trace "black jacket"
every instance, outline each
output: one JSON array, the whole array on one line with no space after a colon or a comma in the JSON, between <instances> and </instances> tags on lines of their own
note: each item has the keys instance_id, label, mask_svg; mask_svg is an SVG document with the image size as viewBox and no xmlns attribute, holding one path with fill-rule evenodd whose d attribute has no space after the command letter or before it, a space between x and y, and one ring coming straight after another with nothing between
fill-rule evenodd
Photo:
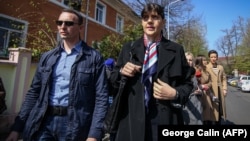
<instances>
[{"instance_id":1,"label":"black jacket","mask_svg":"<svg viewBox=\"0 0 250 141\"><path fill-rule=\"evenodd\" d=\"M148 140L157 140L157 125L183 124L183 120L182 115L181 108L176 108L172 106L173 101L167 100L155 100L151 95L151 100L149 104L149 111L147 114L145 110L144 99L144 90L142 82L141 84L142 74L138 73L133 77L128 79L124 89L123 96L123 100L124 104L122 117L120 121L119 127L116 138L116 141L144 141L145 135ZM154 81L158 78L167 83L173 87L179 92L180 96L175 102L184 105L188 98L191 91L193 87L191 79L191 74L189 71L190 68L186 60L183 47L178 44L162 38L161 42L158 46L158 64L157 73L153 77ZM131 42L124 45L118 59L117 64L113 71L111 75L111 81L113 85L117 84L117 83L121 77L119 71L126 63L132 59L132 63L142 66L144 59L144 55L145 49L143 41L143 38L140 38L131 45ZM150 131L145 131L145 129L152 129L153 133ZM150 124L145 125L146 122Z\"/></svg>"}]
</instances>

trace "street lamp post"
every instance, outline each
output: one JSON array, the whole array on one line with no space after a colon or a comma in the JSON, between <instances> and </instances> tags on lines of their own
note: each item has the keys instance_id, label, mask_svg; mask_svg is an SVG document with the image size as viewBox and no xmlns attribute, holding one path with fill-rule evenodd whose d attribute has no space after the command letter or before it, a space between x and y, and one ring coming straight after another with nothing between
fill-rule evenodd
<instances>
[{"instance_id":1,"label":"street lamp post","mask_svg":"<svg viewBox=\"0 0 250 141\"><path fill-rule=\"evenodd\" d=\"M173 1L168 4L168 16L167 14L168 18L167 16L168 25L167 27L168 33L168 40L169 38L169 9L170 5L174 4L175 3L181 1L185 1L183 0L175 0L177 1Z\"/></svg>"}]
</instances>

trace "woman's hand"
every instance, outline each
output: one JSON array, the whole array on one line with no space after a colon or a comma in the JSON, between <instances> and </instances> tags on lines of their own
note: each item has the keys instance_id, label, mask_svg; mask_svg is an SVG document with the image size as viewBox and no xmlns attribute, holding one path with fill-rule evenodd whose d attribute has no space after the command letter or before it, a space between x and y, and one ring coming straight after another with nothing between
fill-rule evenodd
<instances>
[{"instance_id":1,"label":"woman's hand","mask_svg":"<svg viewBox=\"0 0 250 141\"><path fill-rule=\"evenodd\" d=\"M167 100L171 100L175 99L176 95L176 90L166 83L162 81L159 79L158 78L156 82L154 82L153 91L153 95L156 99Z\"/></svg>"},{"instance_id":2,"label":"woman's hand","mask_svg":"<svg viewBox=\"0 0 250 141\"><path fill-rule=\"evenodd\" d=\"M87 140L85 141L97 141L97 139L93 138L87 138Z\"/></svg>"},{"instance_id":3,"label":"woman's hand","mask_svg":"<svg viewBox=\"0 0 250 141\"><path fill-rule=\"evenodd\" d=\"M225 98L227 95L227 90L224 89L223 92Z\"/></svg>"},{"instance_id":4,"label":"woman's hand","mask_svg":"<svg viewBox=\"0 0 250 141\"><path fill-rule=\"evenodd\" d=\"M136 65L130 62L127 62L124 66L120 71L121 74L125 76L132 77L138 72L141 72L141 66Z\"/></svg>"}]
</instances>

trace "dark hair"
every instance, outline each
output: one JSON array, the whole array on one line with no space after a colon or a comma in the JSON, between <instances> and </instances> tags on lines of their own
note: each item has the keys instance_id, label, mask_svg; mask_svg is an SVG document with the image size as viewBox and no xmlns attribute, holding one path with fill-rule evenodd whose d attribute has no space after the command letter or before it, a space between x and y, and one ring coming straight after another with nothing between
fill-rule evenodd
<instances>
[{"instance_id":1,"label":"dark hair","mask_svg":"<svg viewBox=\"0 0 250 141\"><path fill-rule=\"evenodd\" d=\"M164 9L165 8L160 5L155 3L149 3L145 5L141 13L141 17L142 17L149 12L156 11L154 12L158 12L156 13L161 16L162 19L165 19Z\"/></svg>"},{"instance_id":2,"label":"dark hair","mask_svg":"<svg viewBox=\"0 0 250 141\"><path fill-rule=\"evenodd\" d=\"M78 23L80 26L83 22L83 17L76 11L72 9L63 9L62 12L66 12L74 14L78 17Z\"/></svg>"},{"instance_id":3,"label":"dark hair","mask_svg":"<svg viewBox=\"0 0 250 141\"><path fill-rule=\"evenodd\" d=\"M218 56L218 55L217 51L213 50L211 50L208 52L208 56L209 58L211 54L216 54L217 58Z\"/></svg>"},{"instance_id":4,"label":"dark hair","mask_svg":"<svg viewBox=\"0 0 250 141\"><path fill-rule=\"evenodd\" d=\"M203 59L207 59L205 55L199 54L198 53L197 58L199 57L202 58L203 61L205 61Z\"/></svg>"},{"instance_id":5,"label":"dark hair","mask_svg":"<svg viewBox=\"0 0 250 141\"><path fill-rule=\"evenodd\" d=\"M206 58L206 56L202 54L198 54L197 57L201 57Z\"/></svg>"},{"instance_id":6,"label":"dark hair","mask_svg":"<svg viewBox=\"0 0 250 141\"><path fill-rule=\"evenodd\" d=\"M206 66L204 66L203 61L203 57L205 56L199 56L195 58L194 65L196 68L203 69L204 70Z\"/></svg>"}]
</instances>

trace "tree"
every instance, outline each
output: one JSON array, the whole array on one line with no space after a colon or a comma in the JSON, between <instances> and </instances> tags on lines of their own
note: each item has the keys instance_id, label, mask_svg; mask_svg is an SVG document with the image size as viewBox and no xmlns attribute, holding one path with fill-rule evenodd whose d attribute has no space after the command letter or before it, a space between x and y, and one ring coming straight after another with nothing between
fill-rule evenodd
<instances>
[{"instance_id":1,"label":"tree","mask_svg":"<svg viewBox=\"0 0 250 141\"><path fill-rule=\"evenodd\" d=\"M93 47L97 49L101 52L105 59L106 59L110 57L116 59L117 59L121 50L123 44L127 42L132 41L142 36L143 32L141 24L136 24L138 25L126 25L124 28L124 33L122 34L112 34L103 38L100 42L95 41Z\"/></svg>"},{"instance_id":2,"label":"tree","mask_svg":"<svg viewBox=\"0 0 250 141\"><path fill-rule=\"evenodd\" d=\"M29 47L32 51L32 61L39 61L40 58L42 54L43 53L50 50L55 47L57 43L56 36L56 32L52 30L50 26L44 17L43 16L40 20L40 22L36 24L36 27L38 27L36 31L27 35L28 36L28 40L26 40L31 42L29 42L30 46Z\"/></svg>"},{"instance_id":3,"label":"tree","mask_svg":"<svg viewBox=\"0 0 250 141\"><path fill-rule=\"evenodd\" d=\"M206 30L206 26L201 23L201 20L202 16L195 16L191 15L193 8L189 1L183 1L175 3L170 6L168 12L168 4L172 1L170 0L135 0L133 1L123 0L129 4L132 9L134 9L136 13L140 14L140 12L142 9L144 4L151 2L157 3L165 7L165 17L166 21L168 16L170 21L169 22L170 26L169 27L170 39L175 41L183 45L185 50L188 51L192 52L195 56L199 54L207 54L208 49L206 40L205 39ZM163 34L166 38L167 34L167 28L164 29ZM166 14L169 13L169 15Z\"/></svg>"},{"instance_id":4,"label":"tree","mask_svg":"<svg viewBox=\"0 0 250 141\"><path fill-rule=\"evenodd\" d=\"M249 72L250 62L249 64L250 60L249 53L250 55L249 40L249 29L250 31L249 23L249 19L246 23L242 17L240 17L235 21L234 21L232 26L230 29L226 29L220 30L225 34L220 38L216 41L216 43L217 49L221 52L222 52L226 59L226 66L227 72L231 72L236 68L241 72Z\"/></svg>"},{"instance_id":5,"label":"tree","mask_svg":"<svg viewBox=\"0 0 250 141\"><path fill-rule=\"evenodd\" d=\"M191 52L196 56L200 54L207 54L208 50L207 44L205 38L205 26L201 24L199 19L197 18L199 17L193 17L189 19L188 19L186 23L183 25L177 27L177 29L175 29L174 38L176 41L184 46L185 51L187 51Z\"/></svg>"}]
</instances>

